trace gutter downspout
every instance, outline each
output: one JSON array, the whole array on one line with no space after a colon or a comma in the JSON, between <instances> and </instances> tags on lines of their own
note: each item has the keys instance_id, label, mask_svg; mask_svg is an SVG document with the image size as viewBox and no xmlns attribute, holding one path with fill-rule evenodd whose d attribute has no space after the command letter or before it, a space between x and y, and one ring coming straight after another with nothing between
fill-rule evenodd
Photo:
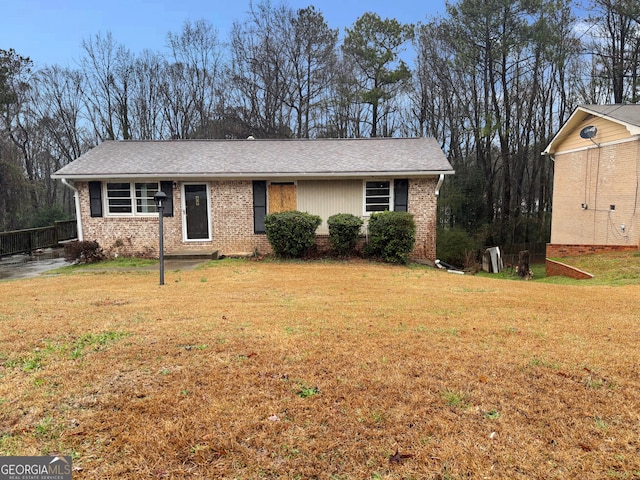
<instances>
[{"instance_id":1,"label":"gutter downspout","mask_svg":"<svg viewBox=\"0 0 640 480\"><path fill-rule=\"evenodd\" d=\"M439 177L435 190L435 196L438 197L440 192L440 189L444 181L445 176L444 174L440 174Z\"/></svg>"},{"instance_id":2,"label":"gutter downspout","mask_svg":"<svg viewBox=\"0 0 640 480\"><path fill-rule=\"evenodd\" d=\"M77 226L77 233L79 241L83 241L83 234L81 217L78 190L72 185L64 178L61 179L62 184L69 188L73 191Z\"/></svg>"}]
</instances>

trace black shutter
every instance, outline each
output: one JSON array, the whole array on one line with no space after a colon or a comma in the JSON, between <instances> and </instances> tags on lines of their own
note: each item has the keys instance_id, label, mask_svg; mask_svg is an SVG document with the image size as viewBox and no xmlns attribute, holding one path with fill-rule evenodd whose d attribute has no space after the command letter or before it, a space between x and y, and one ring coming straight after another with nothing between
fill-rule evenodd
<instances>
[{"instance_id":1,"label":"black shutter","mask_svg":"<svg viewBox=\"0 0 640 480\"><path fill-rule=\"evenodd\" d=\"M102 200L101 196L102 190L101 182L97 181L91 181L88 185L89 189L90 209L90 217L103 217L102 208Z\"/></svg>"},{"instance_id":2,"label":"black shutter","mask_svg":"<svg viewBox=\"0 0 640 480\"><path fill-rule=\"evenodd\" d=\"M394 184L394 211L399 211L408 212L408 179L395 179Z\"/></svg>"},{"instance_id":3,"label":"black shutter","mask_svg":"<svg viewBox=\"0 0 640 480\"><path fill-rule=\"evenodd\" d=\"M163 217L171 217L174 215L173 210L173 181L160 181L160 190L166 194L166 200L163 213Z\"/></svg>"},{"instance_id":4,"label":"black shutter","mask_svg":"<svg viewBox=\"0 0 640 480\"><path fill-rule=\"evenodd\" d=\"M264 220L267 212L267 188L266 181L253 181L253 205L254 227L254 233L266 233Z\"/></svg>"}]
</instances>

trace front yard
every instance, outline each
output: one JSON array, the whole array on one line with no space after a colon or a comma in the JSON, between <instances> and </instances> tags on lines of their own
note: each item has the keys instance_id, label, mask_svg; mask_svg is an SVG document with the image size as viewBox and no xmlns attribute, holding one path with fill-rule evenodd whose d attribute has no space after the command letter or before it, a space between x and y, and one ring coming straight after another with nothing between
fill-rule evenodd
<instances>
[{"instance_id":1,"label":"front yard","mask_svg":"<svg viewBox=\"0 0 640 480\"><path fill-rule=\"evenodd\" d=\"M640 289L637 284L615 286L584 282L565 285L454 275L442 271L356 262L262 262L223 260L193 271L167 271L165 286L158 286L157 273L77 269L63 275L0 283L0 455L38 455L57 453L73 456L74 478L225 478L412 479L504 478L640 478Z\"/></svg>"}]
</instances>

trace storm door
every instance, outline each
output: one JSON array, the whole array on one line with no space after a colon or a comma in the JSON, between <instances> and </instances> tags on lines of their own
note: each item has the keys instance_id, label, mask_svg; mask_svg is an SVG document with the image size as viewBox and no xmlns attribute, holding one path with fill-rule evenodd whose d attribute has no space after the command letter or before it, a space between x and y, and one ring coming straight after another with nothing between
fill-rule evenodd
<instances>
[{"instance_id":1,"label":"storm door","mask_svg":"<svg viewBox=\"0 0 640 480\"><path fill-rule=\"evenodd\" d=\"M184 222L185 240L207 240L210 238L209 233L209 211L207 191L207 184L184 184L184 207L185 217Z\"/></svg>"}]
</instances>

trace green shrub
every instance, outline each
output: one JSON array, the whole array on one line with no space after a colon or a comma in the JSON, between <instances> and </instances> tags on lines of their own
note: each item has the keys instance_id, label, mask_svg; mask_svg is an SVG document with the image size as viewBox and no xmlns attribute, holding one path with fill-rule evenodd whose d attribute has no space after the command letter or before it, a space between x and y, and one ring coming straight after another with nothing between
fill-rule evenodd
<instances>
[{"instance_id":1,"label":"green shrub","mask_svg":"<svg viewBox=\"0 0 640 480\"><path fill-rule=\"evenodd\" d=\"M319 216L297 211L291 211L287 212L280 212L266 215L265 220L265 227L268 240L276 256L286 258L300 258L304 256L311 247L315 245L315 232L322 220Z\"/></svg>"},{"instance_id":2,"label":"green shrub","mask_svg":"<svg viewBox=\"0 0 640 480\"><path fill-rule=\"evenodd\" d=\"M329 229L329 241L336 254L341 255L348 255L352 253L359 238L363 221L361 218L351 214L336 214L329 217L327 221Z\"/></svg>"},{"instance_id":3,"label":"green shrub","mask_svg":"<svg viewBox=\"0 0 640 480\"><path fill-rule=\"evenodd\" d=\"M387 211L371 214L368 225L369 239L366 252L369 256L378 257L389 263L399 263L404 264L408 263L409 255L414 250L416 227L412 215L406 212L400 212Z\"/></svg>"},{"instance_id":4,"label":"green shrub","mask_svg":"<svg viewBox=\"0 0 640 480\"><path fill-rule=\"evenodd\" d=\"M101 261L105 258L103 251L97 241L72 241L64 245L64 256L67 261L79 263L89 263Z\"/></svg>"},{"instance_id":5,"label":"green shrub","mask_svg":"<svg viewBox=\"0 0 640 480\"><path fill-rule=\"evenodd\" d=\"M437 239L436 254L438 259L457 267L467 267L469 252L475 252L479 249L476 242L473 238L466 230L459 228L448 228L446 229L441 229L437 231Z\"/></svg>"}]
</instances>

